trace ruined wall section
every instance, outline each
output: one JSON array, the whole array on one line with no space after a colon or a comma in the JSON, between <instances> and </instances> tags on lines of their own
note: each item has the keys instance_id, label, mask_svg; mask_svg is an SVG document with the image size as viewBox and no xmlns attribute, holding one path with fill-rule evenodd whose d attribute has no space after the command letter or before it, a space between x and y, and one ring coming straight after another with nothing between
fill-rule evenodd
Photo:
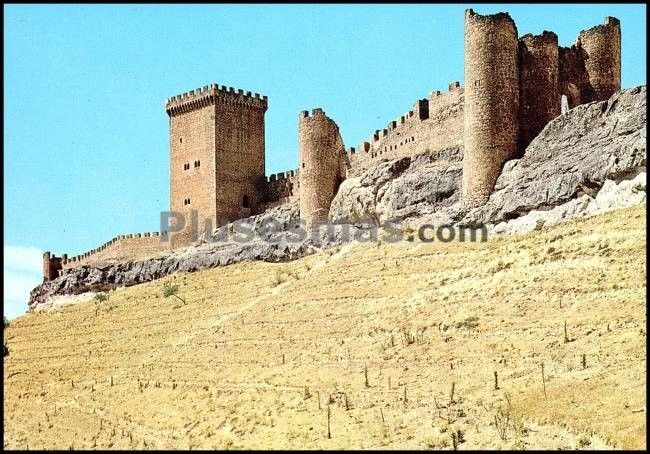
<instances>
[{"instance_id":1,"label":"ruined wall section","mask_svg":"<svg viewBox=\"0 0 650 454\"><path fill-rule=\"evenodd\" d=\"M470 8L465 15L465 59L464 148L462 194L463 203L468 207L478 206L486 202L506 160L516 155L517 151L519 96L518 42L516 25L508 14L502 13L484 16L475 13Z\"/></svg>"},{"instance_id":2,"label":"ruined wall section","mask_svg":"<svg viewBox=\"0 0 650 454\"><path fill-rule=\"evenodd\" d=\"M459 82L452 82L449 86L449 91L444 93L437 91L431 92L427 98L416 101L412 109L398 119L391 121L383 130L376 130L373 136L356 148L350 148L347 153L350 163L349 176L358 175L381 159L395 159L441 149L462 145L463 137L463 115L464 91Z\"/></svg>"},{"instance_id":3,"label":"ruined wall section","mask_svg":"<svg viewBox=\"0 0 650 454\"><path fill-rule=\"evenodd\" d=\"M331 203L342 180L341 169L341 156L344 152L344 145L338 127L334 121L325 115L322 109L313 109L311 117L308 111L301 112L299 117L300 193L300 217L308 223L327 220Z\"/></svg>"},{"instance_id":4,"label":"ruined wall section","mask_svg":"<svg viewBox=\"0 0 650 454\"><path fill-rule=\"evenodd\" d=\"M541 35L536 36L529 34L519 38L520 99L519 106L519 141L518 156L522 156L525 149L530 143L550 121L560 115L561 111L559 81L559 55L558 38L556 34L545 30Z\"/></svg>"},{"instance_id":5,"label":"ruined wall section","mask_svg":"<svg viewBox=\"0 0 650 454\"><path fill-rule=\"evenodd\" d=\"M583 93L591 93L592 91L589 87L589 78L585 66L586 52L579 44L575 44L570 47L559 47L559 84L560 96L566 96L568 107L573 108L584 103L583 98ZM592 95L588 94L585 99L589 99Z\"/></svg>"},{"instance_id":6,"label":"ruined wall section","mask_svg":"<svg viewBox=\"0 0 650 454\"><path fill-rule=\"evenodd\" d=\"M570 108L589 102L606 100L621 87L621 34L620 21L613 17L606 17L603 24L580 32L575 44L570 47L559 47L560 87L561 94L566 96Z\"/></svg>"},{"instance_id":7,"label":"ruined wall section","mask_svg":"<svg viewBox=\"0 0 650 454\"><path fill-rule=\"evenodd\" d=\"M50 252L48 251L43 253L43 281L46 282L55 279L59 274L59 272L62 268L62 263L64 259L67 259L67 254L62 257L58 257Z\"/></svg>"},{"instance_id":8,"label":"ruined wall section","mask_svg":"<svg viewBox=\"0 0 650 454\"><path fill-rule=\"evenodd\" d=\"M586 54L585 66L589 81L590 93L583 93L583 102L601 101L609 99L613 94L621 88L621 34L620 21L613 17L606 17L603 25L599 25L579 33L578 41Z\"/></svg>"}]
</instances>

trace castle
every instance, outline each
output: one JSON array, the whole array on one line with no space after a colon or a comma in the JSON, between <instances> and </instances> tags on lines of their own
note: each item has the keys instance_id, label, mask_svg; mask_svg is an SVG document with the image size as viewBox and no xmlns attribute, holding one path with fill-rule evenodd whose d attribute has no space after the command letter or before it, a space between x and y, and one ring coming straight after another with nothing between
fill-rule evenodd
<instances>
[{"instance_id":1,"label":"castle","mask_svg":"<svg viewBox=\"0 0 650 454\"><path fill-rule=\"evenodd\" d=\"M345 178L356 175L382 159L391 159L463 145L462 203L468 209L482 205L488 200L505 161L522 156L526 147L551 120L562 113L562 105L571 108L588 102L606 100L621 87L621 33L619 19L607 16L603 24L581 32L572 47L559 47L557 34L548 31L536 36L529 34L519 37L516 26L509 14L480 15L470 9L465 12L464 86L452 81L447 92L433 91L425 98L417 100L411 109L373 134L357 148L345 148L337 124L320 109L300 112L298 122L299 168L265 176L265 138L264 117L268 107L268 97L214 84L166 99L165 108L169 117L170 159L170 211L184 213L186 220L195 212L201 230L207 223L215 228L223 218L231 221L257 214L280 204L299 201L301 217L308 223L326 220L339 185ZM161 234L154 232L118 236L99 247L80 255L56 257L47 251L43 257L44 281L52 280L67 269L115 261L140 259L193 243L188 227L180 233Z\"/></svg>"}]
</instances>

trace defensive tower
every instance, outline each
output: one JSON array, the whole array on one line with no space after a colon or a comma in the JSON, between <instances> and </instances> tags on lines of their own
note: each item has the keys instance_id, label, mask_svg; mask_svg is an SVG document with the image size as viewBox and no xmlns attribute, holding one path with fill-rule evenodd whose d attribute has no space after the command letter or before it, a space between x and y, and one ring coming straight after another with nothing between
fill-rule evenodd
<instances>
[{"instance_id":1,"label":"defensive tower","mask_svg":"<svg viewBox=\"0 0 650 454\"><path fill-rule=\"evenodd\" d=\"M344 145L337 125L320 108L313 110L310 116L308 111L302 111L299 116L300 193L300 217L309 224L319 221L327 220L331 203L337 191L342 178L341 169L341 161L344 150Z\"/></svg>"},{"instance_id":2,"label":"defensive tower","mask_svg":"<svg viewBox=\"0 0 650 454\"><path fill-rule=\"evenodd\" d=\"M524 150L549 122L561 113L559 81L559 55L558 38L556 34L545 30L541 35L526 34L519 39L520 94L519 111L519 155L523 155Z\"/></svg>"},{"instance_id":3,"label":"defensive tower","mask_svg":"<svg viewBox=\"0 0 650 454\"><path fill-rule=\"evenodd\" d=\"M514 22L508 13L482 16L469 9L465 13L465 80L464 147L462 193L463 203L468 207L478 206L486 202L505 161L517 153L519 90L518 50L517 30Z\"/></svg>"},{"instance_id":4,"label":"defensive tower","mask_svg":"<svg viewBox=\"0 0 650 454\"><path fill-rule=\"evenodd\" d=\"M263 186L265 182L265 136L264 117L268 106L267 97L215 84L169 98L166 103L166 111L169 116L170 138L170 210L176 212L183 213L185 218L185 228L183 232L170 235L172 248L192 243L191 220L192 211L197 211L199 235L205 231L206 221L214 228L222 218L231 221L257 213L261 206Z\"/></svg>"}]
</instances>

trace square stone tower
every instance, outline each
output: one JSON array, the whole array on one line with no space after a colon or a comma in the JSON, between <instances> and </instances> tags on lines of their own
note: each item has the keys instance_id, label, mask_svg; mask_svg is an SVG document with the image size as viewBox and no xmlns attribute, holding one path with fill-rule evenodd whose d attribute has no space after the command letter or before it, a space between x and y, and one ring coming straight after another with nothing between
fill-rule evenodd
<instances>
[{"instance_id":1,"label":"square stone tower","mask_svg":"<svg viewBox=\"0 0 650 454\"><path fill-rule=\"evenodd\" d=\"M170 210L185 215L185 227L182 232L171 234L171 248L192 244L192 240L206 232L206 221L211 222L211 229L215 228L221 219L232 221L258 213L261 206L265 179L265 131L264 118L268 105L267 97L228 87L213 84L168 99L165 105L170 127ZM192 233L192 228L198 229L198 233Z\"/></svg>"}]
</instances>

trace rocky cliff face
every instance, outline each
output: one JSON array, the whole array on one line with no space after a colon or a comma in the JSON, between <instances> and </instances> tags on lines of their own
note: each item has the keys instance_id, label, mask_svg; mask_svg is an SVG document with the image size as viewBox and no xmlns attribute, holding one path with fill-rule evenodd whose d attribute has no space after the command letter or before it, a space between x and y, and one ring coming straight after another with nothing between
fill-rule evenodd
<instances>
[{"instance_id":1,"label":"rocky cliff face","mask_svg":"<svg viewBox=\"0 0 650 454\"><path fill-rule=\"evenodd\" d=\"M59 278L36 287L30 294L29 309L46 304L53 296L105 290L153 280L179 271L188 272L249 260L286 261L359 238L363 223L382 224L387 221L403 222L410 225L424 222L437 225L489 226L493 232L516 233L574 218L645 201L646 133L646 86L620 91L609 100L579 106L552 121L529 146L521 159L507 162L488 203L467 213L460 206L459 199L462 170L462 148L458 147L379 163L357 177L350 178L342 184L331 206L329 219L340 224L332 234L322 229L309 232L300 228L298 203L283 205L266 212L217 229L212 238L202 238L200 244L176 250L168 255L142 261L119 263L102 267L84 267L68 270Z\"/></svg>"},{"instance_id":2,"label":"rocky cliff face","mask_svg":"<svg viewBox=\"0 0 650 454\"><path fill-rule=\"evenodd\" d=\"M349 178L343 182L331 206L329 217L331 221L355 223L370 219L379 224L389 220L400 221L440 212L456 204L459 199L462 170L463 151L461 146L434 152L429 152L413 157L405 157L397 160L381 162L358 177Z\"/></svg>"}]
</instances>

